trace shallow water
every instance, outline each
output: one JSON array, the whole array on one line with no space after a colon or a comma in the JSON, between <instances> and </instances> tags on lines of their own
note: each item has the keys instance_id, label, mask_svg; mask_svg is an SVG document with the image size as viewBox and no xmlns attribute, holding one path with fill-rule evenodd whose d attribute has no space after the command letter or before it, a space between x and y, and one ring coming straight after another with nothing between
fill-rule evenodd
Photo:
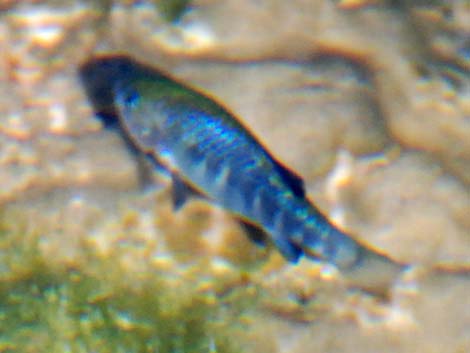
<instances>
[{"instance_id":1,"label":"shallow water","mask_svg":"<svg viewBox=\"0 0 470 353\"><path fill-rule=\"evenodd\" d=\"M200 1L194 1L180 14L162 8L162 2L68 2L1 3L0 22L0 352L436 352L463 353L470 349L470 272L470 6L466 0L424 2L398 1ZM377 285L365 293L328 265L303 260L297 265L287 264L273 248L262 249L251 243L230 215L202 200L193 200L178 212L172 212L170 181L133 152L115 129L106 128L93 112L77 74L79 66L97 54L122 53L166 71L185 82L205 90L244 121L272 153L304 178L309 197L342 228L397 261L414 265L385 287ZM369 278L382 277L377 269L367 269Z\"/></svg>"}]
</instances>

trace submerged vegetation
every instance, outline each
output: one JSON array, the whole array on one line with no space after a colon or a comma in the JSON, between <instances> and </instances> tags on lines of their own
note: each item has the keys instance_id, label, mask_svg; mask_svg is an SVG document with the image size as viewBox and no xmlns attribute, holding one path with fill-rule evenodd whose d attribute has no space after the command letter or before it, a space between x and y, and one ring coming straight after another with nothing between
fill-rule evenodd
<instances>
[{"instance_id":1,"label":"submerged vegetation","mask_svg":"<svg viewBox=\"0 0 470 353\"><path fill-rule=\"evenodd\" d=\"M122 269L113 257L102 259L90 259L83 268L56 268L48 266L46 261L40 258L37 238L40 233L37 229L19 225L22 221L4 213L0 215L0 352L46 352L50 353L77 352L115 353L152 352L166 353L173 352L224 352L228 353L240 351L227 335L230 325L238 325L224 316L216 296L183 279L168 279L156 272L143 275L141 282L135 281L131 283L125 280L127 274L121 273Z\"/></svg>"},{"instance_id":2,"label":"submerged vegetation","mask_svg":"<svg viewBox=\"0 0 470 353\"><path fill-rule=\"evenodd\" d=\"M205 299L195 296L183 301L174 292L171 296L162 288L147 288L138 296L129 290L116 293L99 293L100 283L95 279L83 277L78 274L71 274L68 278L59 282L56 278L49 276L39 276L17 283L9 288L3 287L0 296L0 329L3 333L0 343L0 352L7 352L140 352L235 352L210 326L211 307Z\"/></svg>"}]
</instances>

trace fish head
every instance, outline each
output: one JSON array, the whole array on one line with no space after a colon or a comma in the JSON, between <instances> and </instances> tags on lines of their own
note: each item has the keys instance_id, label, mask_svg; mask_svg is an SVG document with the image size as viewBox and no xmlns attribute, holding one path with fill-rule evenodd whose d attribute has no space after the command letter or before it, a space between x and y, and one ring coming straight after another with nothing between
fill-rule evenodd
<instances>
[{"instance_id":1,"label":"fish head","mask_svg":"<svg viewBox=\"0 0 470 353\"><path fill-rule=\"evenodd\" d=\"M155 147L163 116L157 106L159 101L154 92L158 92L162 98L162 87L166 87L168 78L158 71L141 64L126 56L114 55L110 56L101 56L87 62L80 67L79 73L87 94L90 99L95 111L118 117L121 127L127 130L128 135L135 144L144 150L149 150Z\"/></svg>"},{"instance_id":2,"label":"fish head","mask_svg":"<svg viewBox=\"0 0 470 353\"><path fill-rule=\"evenodd\" d=\"M114 103L118 112L119 118L124 128L129 134L135 143L144 150L152 151L161 138L162 127L167 116L159 105L159 100L154 100L148 92L158 88L153 87L153 83L150 78L140 73L136 74L132 71L127 74L123 73L117 78L113 87Z\"/></svg>"},{"instance_id":3,"label":"fish head","mask_svg":"<svg viewBox=\"0 0 470 353\"><path fill-rule=\"evenodd\" d=\"M83 64L79 70L79 75L85 89L86 93L92 104L95 111L100 113L105 112L112 114L115 113L114 105L113 88L117 80L121 75L121 73L129 71L130 61L124 57L118 57L105 56L101 57L95 58Z\"/></svg>"}]
</instances>

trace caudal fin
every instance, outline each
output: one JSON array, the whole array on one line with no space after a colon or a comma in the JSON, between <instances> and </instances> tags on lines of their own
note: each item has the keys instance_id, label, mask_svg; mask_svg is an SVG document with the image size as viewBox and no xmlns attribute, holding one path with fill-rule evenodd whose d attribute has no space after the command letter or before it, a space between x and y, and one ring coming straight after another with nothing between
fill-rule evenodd
<instances>
[{"instance_id":1,"label":"caudal fin","mask_svg":"<svg viewBox=\"0 0 470 353\"><path fill-rule=\"evenodd\" d=\"M400 275L406 268L406 266L398 263L385 256L365 247L361 247L360 251L361 253L361 259L356 266L346 269L341 272L343 277L347 280L350 285L373 292L382 292L390 288L394 282L398 279Z\"/></svg>"}]
</instances>

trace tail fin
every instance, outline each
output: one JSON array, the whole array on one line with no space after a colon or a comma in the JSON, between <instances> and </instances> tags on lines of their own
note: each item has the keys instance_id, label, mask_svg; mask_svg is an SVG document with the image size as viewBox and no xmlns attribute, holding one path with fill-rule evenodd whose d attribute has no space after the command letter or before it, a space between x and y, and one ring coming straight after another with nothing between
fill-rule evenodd
<instances>
[{"instance_id":1,"label":"tail fin","mask_svg":"<svg viewBox=\"0 0 470 353\"><path fill-rule=\"evenodd\" d=\"M355 267L359 265L361 261L361 246L355 241L330 224L326 219L324 223L317 223L306 227L303 234L301 247L307 256L332 263L340 269L346 269Z\"/></svg>"},{"instance_id":2,"label":"tail fin","mask_svg":"<svg viewBox=\"0 0 470 353\"><path fill-rule=\"evenodd\" d=\"M389 288L393 283L406 268L406 266L398 263L383 255L361 246L360 251L360 260L357 265L343 271L342 272L343 277L353 286L373 292L379 292Z\"/></svg>"},{"instance_id":3,"label":"tail fin","mask_svg":"<svg viewBox=\"0 0 470 353\"><path fill-rule=\"evenodd\" d=\"M343 276L351 286L357 287L372 292L381 292L386 291L406 267L381 254L359 243L336 228L330 227L325 235L319 236L311 231L304 234L304 243L302 248L307 255L319 259L329 262L337 266Z\"/></svg>"}]
</instances>

